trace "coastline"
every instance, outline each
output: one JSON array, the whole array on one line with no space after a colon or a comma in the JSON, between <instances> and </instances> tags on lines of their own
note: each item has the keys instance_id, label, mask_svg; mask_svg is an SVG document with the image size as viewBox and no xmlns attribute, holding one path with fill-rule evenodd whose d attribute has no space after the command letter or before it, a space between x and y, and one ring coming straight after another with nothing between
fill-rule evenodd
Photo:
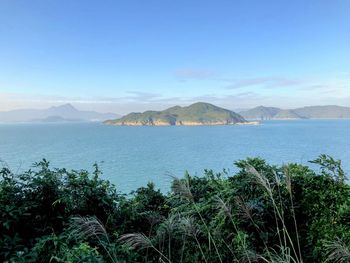
<instances>
[{"instance_id":1,"label":"coastline","mask_svg":"<svg viewBox=\"0 0 350 263\"><path fill-rule=\"evenodd\" d=\"M152 123L129 122L117 123L104 122L103 124L113 126L160 126L158 127L165 126L223 126L244 125L259 125L262 123L258 121L247 121L247 122L227 123L220 122L212 123L189 122L177 122L174 124L162 122Z\"/></svg>"}]
</instances>

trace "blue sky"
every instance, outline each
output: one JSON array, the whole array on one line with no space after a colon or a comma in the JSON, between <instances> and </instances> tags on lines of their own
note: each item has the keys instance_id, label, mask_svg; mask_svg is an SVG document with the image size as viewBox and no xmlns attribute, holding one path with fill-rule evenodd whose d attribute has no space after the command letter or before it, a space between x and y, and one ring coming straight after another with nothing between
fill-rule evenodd
<instances>
[{"instance_id":1,"label":"blue sky","mask_svg":"<svg viewBox=\"0 0 350 263\"><path fill-rule=\"evenodd\" d=\"M231 109L252 107L259 105L278 106L288 108L306 105L327 104L350 105L350 1L346 0L253 0L231 1L163 0L88 1L54 0L29 1L23 0L0 0L0 110L31 107L40 108L69 102L81 109L90 109L123 113L151 109L160 109L177 104L185 105L195 101L208 101Z\"/></svg>"}]
</instances>

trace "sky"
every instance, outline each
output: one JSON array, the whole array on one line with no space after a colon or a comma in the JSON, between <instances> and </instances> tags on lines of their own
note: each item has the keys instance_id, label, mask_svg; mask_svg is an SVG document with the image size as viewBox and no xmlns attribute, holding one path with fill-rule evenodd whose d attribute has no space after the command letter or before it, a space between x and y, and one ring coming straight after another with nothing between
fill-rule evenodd
<instances>
[{"instance_id":1,"label":"sky","mask_svg":"<svg viewBox=\"0 0 350 263\"><path fill-rule=\"evenodd\" d=\"M70 102L79 109L123 114L132 111L156 110L175 105L186 105L198 101L204 101L231 109L245 109L260 105L290 108L311 105L335 104L350 107L350 0L344 0L190 0L105 0L101 1L79 0L0 0L0 111L22 108L43 108Z\"/></svg>"}]
</instances>

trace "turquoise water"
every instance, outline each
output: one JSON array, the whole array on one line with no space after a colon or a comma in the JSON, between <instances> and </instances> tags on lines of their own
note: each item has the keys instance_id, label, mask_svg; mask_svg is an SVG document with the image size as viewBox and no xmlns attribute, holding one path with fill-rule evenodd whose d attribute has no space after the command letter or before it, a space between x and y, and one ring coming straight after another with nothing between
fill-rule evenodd
<instances>
[{"instance_id":1,"label":"turquoise water","mask_svg":"<svg viewBox=\"0 0 350 263\"><path fill-rule=\"evenodd\" d=\"M5 124L0 125L0 159L14 171L29 169L31 164L44 158L50 160L53 166L77 169L86 169L91 170L94 162L99 163L104 172L103 177L109 179L123 192L128 192L151 181L164 191L169 190L170 178L165 174L170 173L177 176L182 176L186 170L193 174L200 175L205 168L209 168L219 171L225 168L234 169L233 164L235 160L248 157L259 156L275 164L281 164L287 162L294 162L306 164L308 160L315 159L320 153L325 153L342 160L346 171L350 174L350 120L303 120L299 121L270 121L258 126L215 126L183 127L179 126L167 127L121 127L105 126L101 124L15 124L11 125Z\"/></svg>"}]
</instances>

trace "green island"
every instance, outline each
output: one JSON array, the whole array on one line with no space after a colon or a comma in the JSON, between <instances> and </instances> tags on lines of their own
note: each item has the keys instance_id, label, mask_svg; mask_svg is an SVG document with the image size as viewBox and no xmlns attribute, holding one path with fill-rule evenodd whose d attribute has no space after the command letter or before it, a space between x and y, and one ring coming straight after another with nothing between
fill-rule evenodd
<instances>
[{"instance_id":1,"label":"green island","mask_svg":"<svg viewBox=\"0 0 350 263\"><path fill-rule=\"evenodd\" d=\"M118 119L105 121L104 123L110 125L135 126L167 126L184 125L188 126L207 125L221 125L244 124L259 124L256 122L248 122L240 115L232 111L207 103L202 102L198 102L186 107L175 106L162 111L148 111L141 113L131 113Z\"/></svg>"},{"instance_id":2,"label":"green island","mask_svg":"<svg viewBox=\"0 0 350 263\"><path fill-rule=\"evenodd\" d=\"M48 161L42 160L25 173L14 172L5 167L0 170L0 262L207 262L298 262L350 262L350 188L340 162L326 155L321 155L308 166L293 163L280 166L271 165L258 158L250 158L234 162L237 172L204 170L203 176L193 176L186 173L183 178L172 177L171 191L163 194L152 182L126 195L120 192L118 187L103 179L97 164L91 172L51 168Z\"/></svg>"}]
</instances>

